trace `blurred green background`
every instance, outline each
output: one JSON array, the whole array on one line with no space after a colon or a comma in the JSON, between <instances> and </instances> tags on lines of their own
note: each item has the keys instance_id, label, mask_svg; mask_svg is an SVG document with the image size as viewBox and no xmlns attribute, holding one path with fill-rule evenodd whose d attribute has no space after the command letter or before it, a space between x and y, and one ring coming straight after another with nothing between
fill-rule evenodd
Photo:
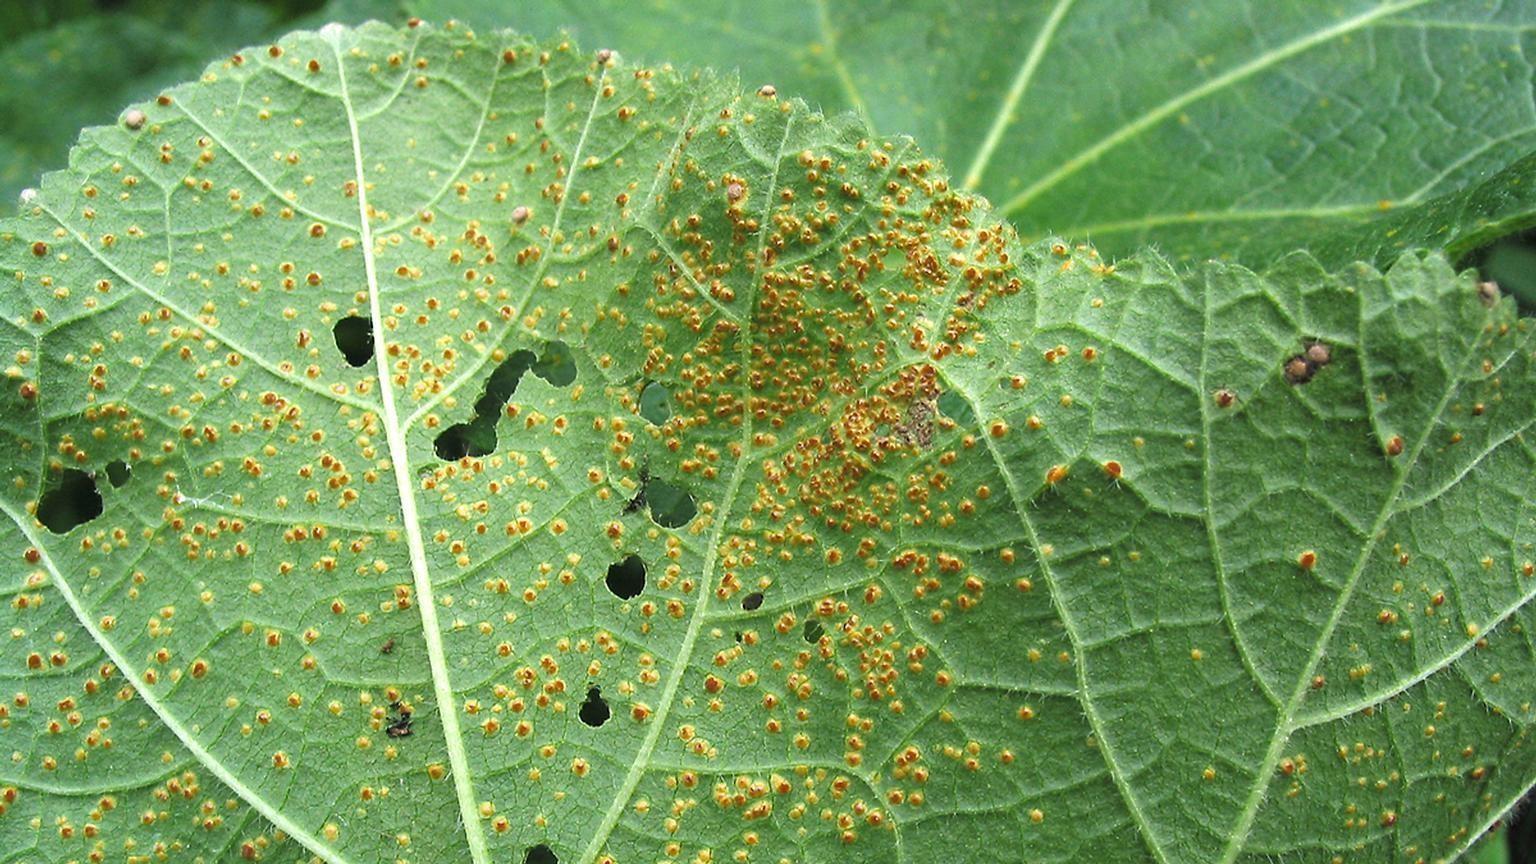
<instances>
[{"instance_id":1,"label":"blurred green background","mask_svg":"<svg viewBox=\"0 0 1536 864\"><path fill-rule=\"evenodd\" d=\"M43 172L66 167L68 150L82 127L111 123L124 105L154 94L160 88L196 77L207 64L244 46L267 41L288 30L316 27L329 21L356 23L370 19L400 22L406 19L411 0L0 0L0 67L8 71L0 80L0 217L14 212L19 191L35 184ZM1463 261L1523 298L1536 297L1536 230L1496 241ZM1518 818L1512 826L1497 829L1476 848L1469 859L1476 864L1536 864L1536 819ZM507 0L512 3L542 0Z\"/></svg>"}]
</instances>

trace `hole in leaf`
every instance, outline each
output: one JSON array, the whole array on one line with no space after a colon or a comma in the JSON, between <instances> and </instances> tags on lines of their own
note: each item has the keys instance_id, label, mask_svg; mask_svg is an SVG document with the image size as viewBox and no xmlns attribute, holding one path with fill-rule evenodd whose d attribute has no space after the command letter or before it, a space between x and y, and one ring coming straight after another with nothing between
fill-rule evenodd
<instances>
[{"instance_id":1,"label":"hole in leaf","mask_svg":"<svg viewBox=\"0 0 1536 864\"><path fill-rule=\"evenodd\" d=\"M644 590L646 573L645 565L638 555L629 555L624 559L609 566L605 582L609 591L619 598L626 600L636 597Z\"/></svg>"},{"instance_id":2,"label":"hole in leaf","mask_svg":"<svg viewBox=\"0 0 1536 864\"><path fill-rule=\"evenodd\" d=\"M600 688L593 686L587 692L586 697L580 707L578 714L580 721L590 727L597 728L605 724L611 718L611 710L600 694Z\"/></svg>"},{"instance_id":3,"label":"hole in leaf","mask_svg":"<svg viewBox=\"0 0 1536 864\"><path fill-rule=\"evenodd\" d=\"M488 378L482 395L476 402L474 408L477 419L486 418L494 419L515 392L523 375L535 362L535 356L531 351L521 350L515 352L497 366Z\"/></svg>"},{"instance_id":4,"label":"hole in leaf","mask_svg":"<svg viewBox=\"0 0 1536 864\"><path fill-rule=\"evenodd\" d=\"M803 637L808 643L817 644L825 633L825 629L821 622L812 619L805 622L802 632Z\"/></svg>"},{"instance_id":5,"label":"hole in leaf","mask_svg":"<svg viewBox=\"0 0 1536 864\"><path fill-rule=\"evenodd\" d=\"M660 480L652 478L644 484L645 501L649 507L652 520L662 527L669 528L680 528L689 523L697 513L697 506L692 496L681 488Z\"/></svg>"},{"instance_id":6,"label":"hole in leaf","mask_svg":"<svg viewBox=\"0 0 1536 864\"><path fill-rule=\"evenodd\" d=\"M639 413L642 418L654 425L661 425L671 418L673 413L670 400L670 393L666 387L658 382L648 382L641 391L639 402Z\"/></svg>"},{"instance_id":7,"label":"hole in leaf","mask_svg":"<svg viewBox=\"0 0 1536 864\"><path fill-rule=\"evenodd\" d=\"M547 844L538 844L528 849L525 855L524 864L558 864L559 860L557 856Z\"/></svg>"},{"instance_id":8,"label":"hole in leaf","mask_svg":"<svg viewBox=\"0 0 1536 864\"><path fill-rule=\"evenodd\" d=\"M518 350L500 363L487 378L483 392L474 405L475 416L471 421L450 425L434 439L434 450L439 459L453 461L467 457L480 457L494 452L498 443L496 424L506 403L516 390L524 373L535 364L535 354L525 350Z\"/></svg>"},{"instance_id":9,"label":"hole in leaf","mask_svg":"<svg viewBox=\"0 0 1536 864\"><path fill-rule=\"evenodd\" d=\"M942 414L964 427L973 426L976 422L976 417L974 411L968 401L960 394L952 390L941 393L937 399L937 407Z\"/></svg>"},{"instance_id":10,"label":"hole in leaf","mask_svg":"<svg viewBox=\"0 0 1536 864\"><path fill-rule=\"evenodd\" d=\"M454 461L466 457L480 457L494 452L497 441L493 420L487 421L481 417L472 423L460 423L450 426L437 436L434 442L434 449L439 458L448 461Z\"/></svg>"},{"instance_id":11,"label":"hole in leaf","mask_svg":"<svg viewBox=\"0 0 1536 864\"><path fill-rule=\"evenodd\" d=\"M556 340L549 343L532 368L533 373L555 387L564 387L570 385L577 378L577 369L568 345L561 341Z\"/></svg>"},{"instance_id":12,"label":"hole in leaf","mask_svg":"<svg viewBox=\"0 0 1536 864\"><path fill-rule=\"evenodd\" d=\"M122 460L111 460L105 467L105 474L112 487L119 488L127 483L131 475L131 467Z\"/></svg>"},{"instance_id":13,"label":"hole in leaf","mask_svg":"<svg viewBox=\"0 0 1536 864\"><path fill-rule=\"evenodd\" d=\"M741 604L742 609L746 611L755 611L761 607L764 599L763 592L752 592L744 597Z\"/></svg>"},{"instance_id":14,"label":"hole in leaf","mask_svg":"<svg viewBox=\"0 0 1536 864\"><path fill-rule=\"evenodd\" d=\"M371 323L368 319L357 316L348 316L338 321L333 328L333 333L337 347L342 353L347 363L354 367L364 366L372 359L374 352L374 343Z\"/></svg>"},{"instance_id":15,"label":"hole in leaf","mask_svg":"<svg viewBox=\"0 0 1536 864\"><path fill-rule=\"evenodd\" d=\"M74 469L66 469L58 485L40 498L37 508L37 518L50 532L62 534L101 515L103 511L103 502L93 477L86 472Z\"/></svg>"}]
</instances>

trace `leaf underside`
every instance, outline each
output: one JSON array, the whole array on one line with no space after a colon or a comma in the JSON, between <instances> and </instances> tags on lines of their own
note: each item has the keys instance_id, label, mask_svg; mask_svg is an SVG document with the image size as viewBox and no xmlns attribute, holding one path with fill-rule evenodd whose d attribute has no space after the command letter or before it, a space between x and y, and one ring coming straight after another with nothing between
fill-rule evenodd
<instances>
[{"instance_id":1,"label":"leaf underside","mask_svg":"<svg viewBox=\"0 0 1536 864\"><path fill-rule=\"evenodd\" d=\"M1153 254L1107 266L1090 247L1021 244L1002 220L913 147L730 82L503 33L375 26L297 34L236 56L83 141L0 234L0 349L9 375L0 403L10 696L0 707L0 735L14 755L0 774L0 845L18 862L142 856L370 861L1428 861L1455 858L1531 786L1536 455L1524 432L1536 416L1531 326L1435 256L1409 253L1386 273L1289 256L1261 275L1217 263L1183 274Z\"/></svg>"}]
</instances>

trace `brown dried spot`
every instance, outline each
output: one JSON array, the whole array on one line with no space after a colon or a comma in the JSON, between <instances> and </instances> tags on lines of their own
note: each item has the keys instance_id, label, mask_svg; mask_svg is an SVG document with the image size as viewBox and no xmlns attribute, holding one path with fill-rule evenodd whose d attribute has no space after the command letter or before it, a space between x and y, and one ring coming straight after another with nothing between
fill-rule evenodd
<instances>
[{"instance_id":1,"label":"brown dried spot","mask_svg":"<svg viewBox=\"0 0 1536 864\"><path fill-rule=\"evenodd\" d=\"M1489 280L1480 282L1477 289L1479 300L1486 306L1491 308L1496 305L1500 297L1500 288L1497 282Z\"/></svg>"},{"instance_id":2,"label":"brown dried spot","mask_svg":"<svg viewBox=\"0 0 1536 864\"><path fill-rule=\"evenodd\" d=\"M1312 361L1308 360L1306 356L1298 354L1287 360L1284 366L1284 372L1287 382L1296 385L1304 384L1310 381L1315 373L1316 367Z\"/></svg>"},{"instance_id":3,"label":"brown dried spot","mask_svg":"<svg viewBox=\"0 0 1536 864\"><path fill-rule=\"evenodd\" d=\"M1237 400L1237 396L1235 392L1228 388L1220 388L1212 395L1217 406L1221 408L1230 408Z\"/></svg>"},{"instance_id":4,"label":"brown dried spot","mask_svg":"<svg viewBox=\"0 0 1536 864\"><path fill-rule=\"evenodd\" d=\"M759 97L771 99L777 97L777 91L775 86L771 84L764 84L756 91Z\"/></svg>"},{"instance_id":5,"label":"brown dried spot","mask_svg":"<svg viewBox=\"0 0 1536 864\"><path fill-rule=\"evenodd\" d=\"M125 127L131 131L137 131L141 129L147 121L147 117L143 111L139 109L131 109L123 115L123 123Z\"/></svg>"},{"instance_id":6,"label":"brown dried spot","mask_svg":"<svg viewBox=\"0 0 1536 864\"><path fill-rule=\"evenodd\" d=\"M1405 446L1404 439L1399 435L1393 435L1388 440L1385 446L1385 453L1390 457L1395 457L1403 453Z\"/></svg>"},{"instance_id":7,"label":"brown dried spot","mask_svg":"<svg viewBox=\"0 0 1536 864\"><path fill-rule=\"evenodd\" d=\"M1322 341L1314 341L1306 345L1305 354L1306 359L1316 367L1327 366L1331 361L1331 347Z\"/></svg>"}]
</instances>

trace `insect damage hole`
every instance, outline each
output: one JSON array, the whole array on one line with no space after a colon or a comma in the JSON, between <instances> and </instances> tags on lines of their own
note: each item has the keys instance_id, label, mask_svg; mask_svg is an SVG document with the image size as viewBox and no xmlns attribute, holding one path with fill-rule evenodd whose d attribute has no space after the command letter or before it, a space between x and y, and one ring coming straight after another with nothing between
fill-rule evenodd
<instances>
[{"instance_id":1,"label":"insect damage hole","mask_svg":"<svg viewBox=\"0 0 1536 864\"><path fill-rule=\"evenodd\" d=\"M764 594L759 591L748 593L741 602L741 608L745 611L755 611L762 607L764 599Z\"/></svg>"},{"instance_id":2,"label":"insect damage hole","mask_svg":"<svg viewBox=\"0 0 1536 864\"><path fill-rule=\"evenodd\" d=\"M609 591L620 599L629 600L637 596L644 590L646 578L646 567L639 555L629 555L621 561L610 565L607 572L605 583Z\"/></svg>"},{"instance_id":3,"label":"insect damage hole","mask_svg":"<svg viewBox=\"0 0 1536 864\"><path fill-rule=\"evenodd\" d=\"M547 844L538 844L528 849L524 858L524 864L558 864L559 858Z\"/></svg>"},{"instance_id":4,"label":"insect damage hole","mask_svg":"<svg viewBox=\"0 0 1536 864\"><path fill-rule=\"evenodd\" d=\"M672 417L671 395L667 387L659 382L652 381L645 384L640 393L638 412L640 416L650 424L660 426Z\"/></svg>"},{"instance_id":5,"label":"insect damage hole","mask_svg":"<svg viewBox=\"0 0 1536 864\"><path fill-rule=\"evenodd\" d=\"M114 488L120 488L126 484L131 476L131 468L124 460L111 460L105 467L105 473L109 483Z\"/></svg>"},{"instance_id":6,"label":"insect damage hole","mask_svg":"<svg viewBox=\"0 0 1536 864\"><path fill-rule=\"evenodd\" d=\"M565 387L574 382L577 376L577 368L568 345L561 341L556 340L549 343L532 367L533 373L555 387Z\"/></svg>"},{"instance_id":7,"label":"insect damage hole","mask_svg":"<svg viewBox=\"0 0 1536 864\"><path fill-rule=\"evenodd\" d=\"M816 620L812 619L806 621L802 630L802 635L805 641L813 645L819 643L821 639L825 634L825 629L822 623Z\"/></svg>"},{"instance_id":8,"label":"insect damage hole","mask_svg":"<svg viewBox=\"0 0 1536 864\"><path fill-rule=\"evenodd\" d=\"M358 316L348 316L339 320L333 327L333 334L336 345L349 365L353 367L363 367L374 357L374 341L371 323L368 319Z\"/></svg>"},{"instance_id":9,"label":"insect damage hole","mask_svg":"<svg viewBox=\"0 0 1536 864\"><path fill-rule=\"evenodd\" d=\"M936 398L936 407L941 414L949 418L962 427L970 428L976 424L976 415L970 404L962 394L952 390L946 390Z\"/></svg>"},{"instance_id":10,"label":"insect damage hole","mask_svg":"<svg viewBox=\"0 0 1536 864\"><path fill-rule=\"evenodd\" d=\"M496 425L503 407L515 392L523 376L536 362L536 356L530 351L518 350L497 366L488 377L481 395L474 404L474 419L450 425L434 438L434 453L443 461L454 461L467 457L480 457L495 452L498 441Z\"/></svg>"},{"instance_id":11,"label":"insect damage hole","mask_svg":"<svg viewBox=\"0 0 1536 864\"><path fill-rule=\"evenodd\" d=\"M644 499L649 509L652 520L658 525L665 528L680 528L688 524L697 513L697 506L692 495L682 488L651 477L643 485Z\"/></svg>"},{"instance_id":12,"label":"insect damage hole","mask_svg":"<svg viewBox=\"0 0 1536 864\"><path fill-rule=\"evenodd\" d=\"M451 425L434 439L434 450L439 459L446 461L456 461L462 458L484 456L494 452L497 442L494 422L485 422L478 419L472 423L460 423Z\"/></svg>"},{"instance_id":13,"label":"insect damage hole","mask_svg":"<svg viewBox=\"0 0 1536 864\"><path fill-rule=\"evenodd\" d=\"M36 517L50 532L62 534L101 515L104 507L102 498L92 475L76 469L66 469L58 485L43 495L38 503Z\"/></svg>"},{"instance_id":14,"label":"insect damage hole","mask_svg":"<svg viewBox=\"0 0 1536 864\"><path fill-rule=\"evenodd\" d=\"M606 701L602 698L599 687L593 686L588 689L586 696L579 709L578 715L581 722L590 727L598 728L604 725L611 717L611 710Z\"/></svg>"}]
</instances>

